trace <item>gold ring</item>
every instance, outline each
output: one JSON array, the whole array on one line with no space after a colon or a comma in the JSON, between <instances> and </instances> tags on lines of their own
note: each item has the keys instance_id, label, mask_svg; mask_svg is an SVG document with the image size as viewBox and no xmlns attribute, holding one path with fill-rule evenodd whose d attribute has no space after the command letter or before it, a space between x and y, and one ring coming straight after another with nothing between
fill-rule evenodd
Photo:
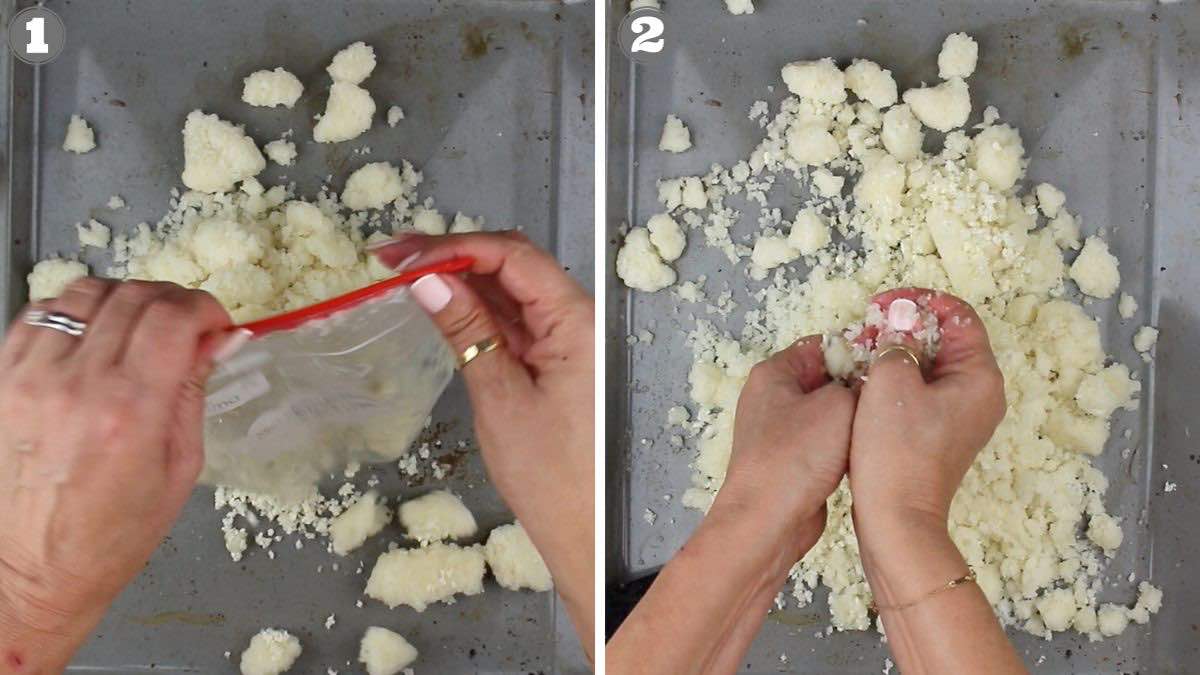
<instances>
[{"instance_id":1,"label":"gold ring","mask_svg":"<svg viewBox=\"0 0 1200 675\"><path fill-rule=\"evenodd\" d=\"M893 344L884 348L877 353L874 359L876 361L881 359L886 355L892 352L901 352L907 356L916 367L920 370L922 366L920 358L916 352L907 346L902 344Z\"/></svg>"},{"instance_id":2,"label":"gold ring","mask_svg":"<svg viewBox=\"0 0 1200 675\"><path fill-rule=\"evenodd\" d=\"M458 369L460 370L473 360L482 354L490 352L504 346L505 341L502 335L498 334L471 345L464 350L458 358Z\"/></svg>"}]
</instances>

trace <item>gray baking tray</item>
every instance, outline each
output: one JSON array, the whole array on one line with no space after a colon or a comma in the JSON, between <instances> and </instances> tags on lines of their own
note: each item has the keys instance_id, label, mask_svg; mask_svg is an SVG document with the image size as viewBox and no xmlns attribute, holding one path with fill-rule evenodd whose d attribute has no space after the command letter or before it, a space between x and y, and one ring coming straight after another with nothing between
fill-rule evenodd
<instances>
[{"instance_id":1,"label":"gray baking tray","mask_svg":"<svg viewBox=\"0 0 1200 675\"><path fill-rule=\"evenodd\" d=\"M1117 417L1113 441L1098 463L1111 481L1106 503L1126 519L1124 545L1108 569L1103 599L1131 603L1130 571L1165 588L1164 609L1146 626L1133 626L1118 639L1094 644L1071 632L1048 642L1017 632L1012 636L1030 668L1044 673L1195 672L1200 642L1200 589L1188 580L1200 550L1195 524L1200 518L1200 424L1195 421L1200 373L1199 231L1200 165L1200 15L1196 3L977 0L953 2L843 0L826 2L760 1L754 16L730 17L719 2L666 2L667 57L635 68L615 46L610 56L610 162L608 279L609 541L609 582L641 577L669 560L701 517L681 506L678 497L689 484L694 448L673 449L664 426L667 407L687 399L687 374L691 360L684 336L693 324L670 293L631 294L613 278L613 262L622 222L641 224L656 211L654 178L704 173L713 161L728 165L749 153L761 132L745 113L756 99L777 103L786 93L778 71L788 61L829 56L870 58L892 69L902 89L936 79L936 56L945 34L966 30L980 42L980 67L970 81L977 122L984 103L997 105L1004 120L1020 128L1030 158L1029 181L1051 179L1067 192L1069 209L1080 211L1088 234L1102 227L1121 262L1123 286L1142 306L1134 320L1121 321L1113 302L1092 302L1087 310L1100 317L1108 351L1138 371L1144 383L1141 410ZM748 672L879 673L887 653L875 632L813 637L829 623L821 595L813 607L773 612L743 664ZM723 276L744 279L718 253L691 246L677 266L682 280L708 273L710 297ZM681 156L656 150L666 114L679 114L691 128L695 148ZM1145 367L1130 345L1132 333L1145 322L1162 328L1155 364ZM1139 451L1127 462L1116 450L1127 427ZM625 336L644 327L656 334L652 343L627 346ZM755 210L747 209L735 241L753 231ZM624 5L613 2L608 30L614 31ZM642 518L647 507L657 515L652 525ZM1164 494L1165 481L1178 483L1178 491Z\"/></svg>"},{"instance_id":2,"label":"gray baking tray","mask_svg":"<svg viewBox=\"0 0 1200 675\"><path fill-rule=\"evenodd\" d=\"M339 188L350 169L368 161L409 159L426 173L425 191L445 210L486 216L489 228L518 226L556 252L569 271L590 287L593 258L588 214L592 207L592 6L548 1L505 2L484 0L193 2L51 0L47 3L67 24L67 49L54 63L34 69L2 53L4 108L3 248L0 252L0 314L10 318L27 296L24 279L35 259L75 251L73 223L93 216L121 231L141 220L156 221L167 209L168 189L180 183L182 119L196 106L242 124L261 144L295 127L299 165L268 168L260 178L272 185L286 175L302 195L312 195L328 173ZM294 550L292 537L276 544L274 561L253 546L241 563L232 563L224 548L210 488L201 488L143 574L126 590L77 659L72 670L106 673L146 671L232 672L251 635L264 626L284 627L299 636L305 648L294 673L361 672L357 644L366 626L381 625L402 633L421 650L418 672L583 672L587 665L565 615L550 594L509 593L489 581L484 594L417 613L368 601L355 607L374 559L399 532L388 529L331 571L333 557L317 545ZM371 132L348 143L323 146L311 142L312 116L322 110L328 80L323 70L336 50L359 39L375 47L380 65L366 83L380 110ZM447 483L476 512L482 531L512 519L486 478L475 448L465 391L456 381L439 405L427 438L456 451L459 439L469 442ZM284 65L305 83L306 93L293 111L252 108L240 102L241 79L256 69ZM98 149L82 156L69 155L60 148L68 117L79 111L97 129ZM384 494L408 496L438 483L400 481L392 464L379 471ZM382 115L394 103L402 106L408 118L390 130ZM131 208L114 213L103 207L110 194L121 194ZM4 24L25 2L2 2ZM338 619L331 631L322 625L330 612ZM373 148L368 156L352 154L362 145Z\"/></svg>"}]
</instances>

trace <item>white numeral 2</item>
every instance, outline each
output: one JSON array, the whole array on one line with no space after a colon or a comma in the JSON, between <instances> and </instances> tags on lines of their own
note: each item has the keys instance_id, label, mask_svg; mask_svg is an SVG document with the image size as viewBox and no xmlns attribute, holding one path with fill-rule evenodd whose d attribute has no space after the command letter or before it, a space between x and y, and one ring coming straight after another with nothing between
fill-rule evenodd
<instances>
[{"instance_id":1,"label":"white numeral 2","mask_svg":"<svg viewBox=\"0 0 1200 675\"><path fill-rule=\"evenodd\" d=\"M664 23L657 17L646 16L635 19L631 24L631 30L639 36L634 39L630 48L631 52L660 53L664 47L664 41L661 37L664 32Z\"/></svg>"},{"instance_id":2,"label":"white numeral 2","mask_svg":"<svg viewBox=\"0 0 1200 675\"><path fill-rule=\"evenodd\" d=\"M25 28L30 32L30 40L26 48L26 54L47 54L49 51L49 46L45 41L45 19L41 17L36 17L29 20L25 23Z\"/></svg>"}]
</instances>

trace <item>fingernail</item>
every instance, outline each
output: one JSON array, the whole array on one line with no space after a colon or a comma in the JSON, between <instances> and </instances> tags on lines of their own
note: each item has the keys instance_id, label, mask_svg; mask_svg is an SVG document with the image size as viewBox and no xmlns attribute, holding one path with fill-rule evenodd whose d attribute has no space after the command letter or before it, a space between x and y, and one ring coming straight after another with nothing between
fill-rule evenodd
<instances>
[{"instance_id":1,"label":"fingernail","mask_svg":"<svg viewBox=\"0 0 1200 675\"><path fill-rule=\"evenodd\" d=\"M912 301L905 298L895 299L890 305L887 318L889 326L894 330L899 331L910 331L916 326L918 315L918 306Z\"/></svg>"},{"instance_id":2,"label":"fingernail","mask_svg":"<svg viewBox=\"0 0 1200 675\"><path fill-rule=\"evenodd\" d=\"M221 346L213 353L213 359L214 363L219 364L224 362L231 358L247 344L252 336L251 332L245 329L238 329L228 334Z\"/></svg>"},{"instance_id":3,"label":"fingernail","mask_svg":"<svg viewBox=\"0 0 1200 675\"><path fill-rule=\"evenodd\" d=\"M393 271L399 272L409 267L422 255L420 252L416 252L401 261L401 262L394 266Z\"/></svg>"},{"instance_id":4,"label":"fingernail","mask_svg":"<svg viewBox=\"0 0 1200 675\"><path fill-rule=\"evenodd\" d=\"M453 297L453 292L449 285L436 273L419 278L411 287L415 299L421 307L431 314L437 314L445 308Z\"/></svg>"},{"instance_id":5,"label":"fingernail","mask_svg":"<svg viewBox=\"0 0 1200 675\"><path fill-rule=\"evenodd\" d=\"M412 238L412 233L404 233L394 237L366 244L363 250L370 252L398 245Z\"/></svg>"}]
</instances>

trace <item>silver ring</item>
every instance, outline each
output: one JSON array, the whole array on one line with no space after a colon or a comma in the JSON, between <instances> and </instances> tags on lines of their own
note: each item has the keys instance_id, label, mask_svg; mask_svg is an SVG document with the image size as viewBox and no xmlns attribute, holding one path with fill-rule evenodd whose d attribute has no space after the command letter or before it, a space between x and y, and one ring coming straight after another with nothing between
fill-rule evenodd
<instances>
[{"instance_id":1,"label":"silver ring","mask_svg":"<svg viewBox=\"0 0 1200 675\"><path fill-rule=\"evenodd\" d=\"M79 337L83 335L87 327L86 323L75 319L65 314L57 312L47 312L43 310L30 310L23 318L23 323L32 326L52 329L74 337Z\"/></svg>"}]
</instances>

